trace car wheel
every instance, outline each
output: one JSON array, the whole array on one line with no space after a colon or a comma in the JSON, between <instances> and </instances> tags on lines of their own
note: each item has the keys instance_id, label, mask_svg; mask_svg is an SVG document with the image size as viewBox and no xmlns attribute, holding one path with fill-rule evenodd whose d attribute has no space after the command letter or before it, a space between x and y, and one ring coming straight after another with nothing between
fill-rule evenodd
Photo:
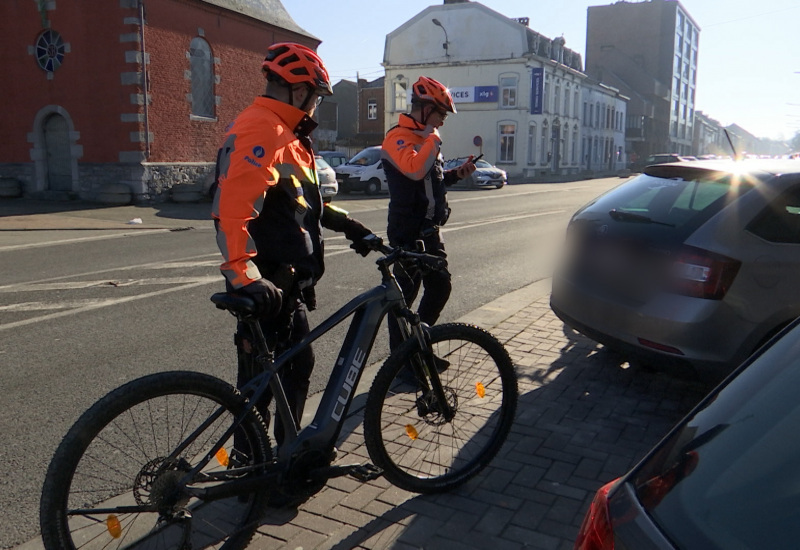
<instances>
[{"instance_id":1,"label":"car wheel","mask_svg":"<svg viewBox=\"0 0 800 550\"><path fill-rule=\"evenodd\" d=\"M497 186L496 184L496 189L502 189L504 186L504 184L498 184Z\"/></svg>"},{"instance_id":2,"label":"car wheel","mask_svg":"<svg viewBox=\"0 0 800 550\"><path fill-rule=\"evenodd\" d=\"M380 190L381 184L380 186L380 181L376 178L371 178L367 183L365 187L365 193L368 195L372 195L377 194Z\"/></svg>"}]
</instances>

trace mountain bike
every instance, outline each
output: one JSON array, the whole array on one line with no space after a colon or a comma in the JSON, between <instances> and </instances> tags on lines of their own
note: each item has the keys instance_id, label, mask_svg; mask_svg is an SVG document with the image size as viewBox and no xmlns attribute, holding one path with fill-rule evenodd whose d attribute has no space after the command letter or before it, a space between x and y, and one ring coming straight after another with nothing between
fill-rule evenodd
<instances>
[{"instance_id":1,"label":"mountain bike","mask_svg":"<svg viewBox=\"0 0 800 550\"><path fill-rule=\"evenodd\" d=\"M441 257L386 246L376 236L370 246L384 255L376 261L382 283L352 299L291 348L277 355L270 349L260 327L253 299L232 293L216 293L210 300L248 326L256 338L256 360L262 372L239 390L217 377L190 371L163 372L136 379L108 393L84 413L69 430L56 451L46 474L40 505L40 527L47 550L81 548L214 548L235 549L247 547L275 495L289 496L298 504L321 490L330 478L347 475L365 482L382 475L398 487L417 493L437 493L457 487L481 472L499 451L513 423L517 402L517 381L512 363L503 345L486 330L458 322L427 327L407 306L390 268L396 261L422 269L442 269L446 264ZM303 428L291 414L278 371L301 350L350 316L350 324L312 422ZM335 447L381 323L386 314L395 317L406 338L377 371L364 406L363 436L373 464L335 464ZM274 453L267 430L268 424L254 405L269 386L286 435Z\"/></svg>"}]
</instances>

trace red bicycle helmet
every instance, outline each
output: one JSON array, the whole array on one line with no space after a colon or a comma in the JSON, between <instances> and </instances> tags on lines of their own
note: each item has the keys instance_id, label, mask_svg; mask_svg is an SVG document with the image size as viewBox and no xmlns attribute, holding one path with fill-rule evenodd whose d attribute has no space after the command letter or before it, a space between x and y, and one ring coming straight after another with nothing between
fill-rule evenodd
<instances>
[{"instance_id":1,"label":"red bicycle helmet","mask_svg":"<svg viewBox=\"0 0 800 550\"><path fill-rule=\"evenodd\" d=\"M457 112L451 95L447 87L432 78L421 76L415 83L412 88L412 101L432 103L441 109L448 112L455 113Z\"/></svg>"},{"instance_id":2,"label":"red bicycle helmet","mask_svg":"<svg viewBox=\"0 0 800 550\"><path fill-rule=\"evenodd\" d=\"M329 96L333 94L328 73L321 59L312 49L297 43L284 42L271 45L268 49L266 57L262 65L262 71L266 73L272 72L291 84L305 83L311 86L319 96Z\"/></svg>"}]
</instances>

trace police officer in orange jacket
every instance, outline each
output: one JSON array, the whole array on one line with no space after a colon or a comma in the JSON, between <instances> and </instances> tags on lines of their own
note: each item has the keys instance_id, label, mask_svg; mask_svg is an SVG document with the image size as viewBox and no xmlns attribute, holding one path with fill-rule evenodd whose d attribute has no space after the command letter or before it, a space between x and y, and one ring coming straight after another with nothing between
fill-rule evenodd
<instances>
[{"instance_id":1,"label":"police officer in orange jacket","mask_svg":"<svg viewBox=\"0 0 800 550\"><path fill-rule=\"evenodd\" d=\"M473 173L476 169L470 158L458 168L444 171L440 149L442 141L438 131L450 113L457 112L448 88L434 79L422 76L412 86L411 113L400 115L399 124L389 130L382 144L382 159L390 194L387 234L391 245L412 248L421 240L427 253L446 257L443 239L439 228L447 222L450 212L446 197L446 187ZM436 322L449 297L451 289L451 275L447 270L422 272L410 265L395 264L394 273L409 305L413 304L421 285L425 287L417 310L421 321L430 325ZM390 347L394 349L399 343L399 329L389 320Z\"/></svg>"},{"instance_id":2,"label":"police officer in orange jacket","mask_svg":"<svg viewBox=\"0 0 800 550\"><path fill-rule=\"evenodd\" d=\"M224 258L221 268L229 290L250 295L258 305L262 315L261 326L271 345L279 351L297 342L309 332L306 310L315 308L314 285L324 272L322 227L343 232L357 252L366 257L370 250L362 240L372 232L339 208L322 202L309 134L318 126L311 118L322 99L333 94L328 74L321 60L313 50L296 43L278 43L269 47L262 69L267 81L266 93L241 112L229 128L217 159L218 183L212 212L217 232L217 242ZM314 362L313 352L310 348L298 356L280 374L296 421L301 420ZM242 385L255 375L250 334L240 325L236 337L239 360L238 385ZM265 419L271 395L267 395L258 407ZM275 434L279 444L283 438L281 422L275 422Z\"/></svg>"}]
</instances>

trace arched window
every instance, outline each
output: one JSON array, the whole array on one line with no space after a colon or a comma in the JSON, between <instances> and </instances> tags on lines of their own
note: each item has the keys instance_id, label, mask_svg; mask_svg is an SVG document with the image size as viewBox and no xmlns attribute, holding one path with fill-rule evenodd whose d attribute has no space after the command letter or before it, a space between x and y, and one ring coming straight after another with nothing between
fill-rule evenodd
<instances>
[{"instance_id":1,"label":"arched window","mask_svg":"<svg viewBox=\"0 0 800 550\"><path fill-rule=\"evenodd\" d=\"M191 81L192 115L205 118L215 118L214 78L211 50L208 44L203 38L194 37L190 45L190 63Z\"/></svg>"}]
</instances>

